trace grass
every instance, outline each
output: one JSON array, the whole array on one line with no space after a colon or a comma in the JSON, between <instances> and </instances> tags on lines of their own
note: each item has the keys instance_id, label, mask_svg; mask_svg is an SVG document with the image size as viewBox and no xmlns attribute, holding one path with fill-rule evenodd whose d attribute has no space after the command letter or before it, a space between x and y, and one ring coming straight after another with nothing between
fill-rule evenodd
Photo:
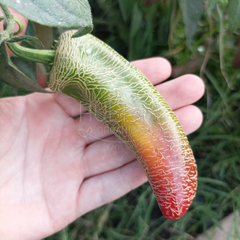
<instances>
[{"instance_id":1,"label":"grass","mask_svg":"<svg viewBox=\"0 0 240 240\"><path fill-rule=\"evenodd\" d=\"M222 19L226 6L220 5L218 9L214 9L208 14L204 14L198 26L198 30L195 36L192 51L185 46L184 26L182 16L176 1L144 1L152 4L148 7L136 1L91 0L95 28L94 34L105 41L128 59L132 60L154 56L166 56L174 67L180 67L196 58L201 62L198 67L191 69L183 69L183 73L191 71L203 78L206 85L206 92L203 98L196 104L202 111L204 115L204 121L202 126L197 132L190 135L189 139L197 161L199 179L197 195L188 212L180 219L176 221L171 221L164 218L160 212L149 184L147 183L116 201L99 208L83 216L58 233L45 240L102 240L109 239L120 240L181 239L191 239L214 225L220 227L220 221L231 212L238 214L240 207L240 161L239 157L240 149L240 110L239 106L240 70L232 67L237 47L236 43L240 32L229 32L227 28L227 21ZM20 94L19 91L2 83L0 87L0 97ZM232 88L230 89L225 78L227 76ZM198 51L200 45L204 49L203 53ZM204 68L201 60L204 59ZM219 29L220 20L222 25Z\"/></svg>"}]
</instances>

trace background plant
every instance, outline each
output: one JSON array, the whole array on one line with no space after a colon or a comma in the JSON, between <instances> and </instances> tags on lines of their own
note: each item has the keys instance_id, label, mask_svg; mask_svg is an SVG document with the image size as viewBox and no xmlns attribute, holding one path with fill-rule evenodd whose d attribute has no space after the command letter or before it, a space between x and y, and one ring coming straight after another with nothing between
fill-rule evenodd
<instances>
[{"instance_id":1,"label":"background plant","mask_svg":"<svg viewBox=\"0 0 240 240\"><path fill-rule=\"evenodd\" d=\"M240 115L239 105L240 101L239 92L240 82L240 40L239 36L240 16L240 1L215 0L203 1L171 0L167 1L159 0L96 0L90 0L92 10L94 27L93 34L103 40L129 60L133 60L155 56L166 57L173 66L172 78L188 73L194 73L202 77L206 85L206 94L197 104L204 113L204 122L201 128L195 133L190 135L189 139L197 160L199 180L197 195L188 212L180 219L176 221L167 220L162 216L150 187L147 183L118 200L85 215L60 232L46 239L66 239L70 240L81 239L186 239L192 239L212 225L220 226L220 220L233 211L237 215L240 208L240 193L239 189L240 177L240 162L239 157L240 127L239 123ZM27 92L0 81L0 96L4 97L28 93ZM36 66L26 67L29 63L19 59L15 56L12 61L26 73L26 69L31 70L27 73L36 81ZM64 29L54 27L50 29L54 37L55 40ZM34 35L33 25L30 21L28 28L29 35ZM235 235L239 230L235 228Z\"/></svg>"}]
</instances>

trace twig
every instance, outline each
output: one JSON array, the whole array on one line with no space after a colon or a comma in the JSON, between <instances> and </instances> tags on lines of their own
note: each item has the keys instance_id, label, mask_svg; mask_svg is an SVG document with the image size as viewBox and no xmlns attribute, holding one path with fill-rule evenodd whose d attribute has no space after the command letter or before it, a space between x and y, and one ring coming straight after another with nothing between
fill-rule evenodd
<instances>
[{"instance_id":1,"label":"twig","mask_svg":"<svg viewBox=\"0 0 240 240\"><path fill-rule=\"evenodd\" d=\"M174 23L176 11L176 0L173 0L172 13L171 12L170 27L170 32L168 40L169 50L169 52L171 52L174 46L174 40L173 42L174 36L174 25L175 25Z\"/></svg>"},{"instance_id":2,"label":"twig","mask_svg":"<svg viewBox=\"0 0 240 240\"><path fill-rule=\"evenodd\" d=\"M0 44L1 46L2 42L10 38L13 32L15 24L15 21L13 16L5 5L0 4L0 8L1 8L5 16L4 19L4 28L5 30L1 33L0 34Z\"/></svg>"},{"instance_id":3,"label":"twig","mask_svg":"<svg viewBox=\"0 0 240 240\"><path fill-rule=\"evenodd\" d=\"M208 45L207 49L202 65L200 69L200 76L203 80L205 79L204 74L206 67L211 55L211 48L213 40L212 36L213 34L213 22L210 13L208 13L209 25L209 33L210 37L208 39ZM206 85L207 101L207 116L209 115L210 103L211 102L210 93L208 87L208 85Z\"/></svg>"},{"instance_id":4,"label":"twig","mask_svg":"<svg viewBox=\"0 0 240 240\"><path fill-rule=\"evenodd\" d=\"M220 23L219 41L219 52L220 62L220 66L221 72L226 81L229 88L233 90L234 89L231 84L228 78L227 74L225 70L224 57L224 47L223 43L224 31L224 26L223 15L219 6L218 4L217 7Z\"/></svg>"}]
</instances>

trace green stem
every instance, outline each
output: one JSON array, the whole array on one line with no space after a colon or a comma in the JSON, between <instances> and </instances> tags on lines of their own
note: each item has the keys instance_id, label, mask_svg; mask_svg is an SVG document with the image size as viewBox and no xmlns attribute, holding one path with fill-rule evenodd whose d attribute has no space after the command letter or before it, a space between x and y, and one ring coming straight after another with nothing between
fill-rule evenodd
<instances>
[{"instance_id":1,"label":"green stem","mask_svg":"<svg viewBox=\"0 0 240 240\"><path fill-rule=\"evenodd\" d=\"M46 50L32 49L24 47L16 43L7 43L7 45L9 48L13 53L21 58L35 62L44 63L42 64L52 65L54 60L55 55L55 51L53 50Z\"/></svg>"},{"instance_id":2,"label":"green stem","mask_svg":"<svg viewBox=\"0 0 240 240\"><path fill-rule=\"evenodd\" d=\"M14 19L16 23L17 23L19 28L18 31L14 32L13 35L17 35L21 33L23 30L23 25L21 21L19 19L15 18Z\"/></svg>"},{"instance_id":3,"label":"green stem","mask_svg":"<svg viewBox=\"0 0 240 240\"><path fill-rule=\"evenodd\" d=\"M8 46L11 51L16 55L26 60L42 63L49 65L52 65L54 60L55 55L55 51L53 50L44 50L32 49L21 46L19 44L15 43L7 43ZM4 23L5 29L0 35L0 44L1 46L2 42L12 38L12 36L21 33L23 29L23 25L20 20L17 19L13 17L8 8L4 5L0 4L0 9L1 7L3 11L5 16L4 17ZM15 23L17 23L19 27L19 29L17 32L13 32L14 30ZM0 15L0 20L2 20L2 18Z\"/></svg>"},{"instance_id":4,"label":"green stem","mask_svg":"<svg viewBox=\"0 0 240 240\"><path fill-rule=\"evenodd\" d=\"M0 4L0 8L2 9L5 16L4 19L4 29L5 29L0 35L0 45L1 45L3 41L7 40L12 37L12 36L14 29L15 24L15 20L13 16L5 5Z\"/></svg>"}]
</instances>

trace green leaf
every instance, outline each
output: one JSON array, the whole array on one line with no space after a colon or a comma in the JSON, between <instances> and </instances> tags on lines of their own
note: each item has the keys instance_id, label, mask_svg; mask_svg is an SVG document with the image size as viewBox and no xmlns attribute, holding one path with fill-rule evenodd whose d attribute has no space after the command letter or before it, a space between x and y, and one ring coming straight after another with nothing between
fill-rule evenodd
<instances>
[{"instance_id":1,"label":"green leaf","mask_svg":"<svg viewBox=\"0 0 240 240\"><path fill-rule=\"evenodd\" d=\"M236 29L240 27L240 1L238 0L230 0L229 3L228 11L229 21L229 28L231 31L235 31Z\"/></svg>"},{"instance_id":2,"label":"green leaf","mask_svg":"<svg viewBox=\"0 0 240 240\"><path fill-rule=\"evenodd\" d=\"M8 55L5 46L5 44L1 44L0 47L0 67L1 79L10 84L17 87L22 88L28 91L39 92L43 92L47 93L49 91L47 91L36 83L37 82L32 81L14 65Z\"/></svg>"},{"instance_id":3,"label":"green leaf","mask_svg":"<svg viewBox=\"0 0 240 240\"><path fill-rule=\"evenodd\" d=\"M27 28L25 34L28 35L32 36L36 36L36 32L33 22L29 20L28 23Z\"/></svg>"},{"instance_id":4,"label":"green leaf","mask_svg":"<svg viewBox=\"0 0 240 240\"><path fill-rule=\"evenodd\" d=\"M218 3L219 2L221 1L219 0L210 0L208 6L206 10L208 13L214 9Z\"/></svg>"},{"instance_id":5,"label":"green leaf","mask_svg":"<svg viewBox=\"0 0 240 240\"><path fill-rule=\"evenodd\" d=\"M192 47L192 43L193 37L196 31L198 22L200 19L202 15L204 9L203 8L203 0L190 0L192 1L186 0L179 0L179 4L182 11L184 23L185 25L185 32L187 41L187 45L190 49Z\"/></svg>"},{"instance_id":6,"label":"green leaf","mask_svg":"<svg viewBox=\"0 0 240 240\"><path fill-rule=\"evenodd\" d=\"M0 0L0 4L1 3L15 10L22 15L33 21L38 23L42 25L56 27L77 28L75 27L88 28L89 33L93 27L92 21L92 17L90 8L89 4L87 0L50 0L52 1L46 0Z\"/></svg>"},{"instance_id":7,"label":"green leaf","mask_svg":"<svg viewBox=\"0 0 240 240\"><path fill-rule=\"evenodd\" d=\"M12 63L19 69L31 80L36 82L37 79L36 74L36 63L34 62L29 61L18 57L14 55L11 59Z\"/></svg>"},{"instance_id":8,"label":"green leaf","mask_svg":"<svg viewBox=\"0 0 240 240\"><path fill-rule=\"evenodd\" d=\"M80 37L91 32L92 31L91 27L84 27L86 28L82 28L71 37L74 38Z\"/></svg>"},{"instance_id":9,"label":"green leaf","mask_svg":"<svg viewBox=\"0 0 240 240\"><path fill-rule=\"evenodd\" d=\"M142 13L139 8L137 3L135 3L133 10L131 23L130 32L130 37L133 38L136 34L140 28L141 27L142 19Z\"/></svg>"},{"instance_id":10,"label":"green leaf","mask_svg":"<svg viewBox=\"0 0 240 240\"><path fill-rule=\"evenodd\" d=\"M27 28L25 34L25 35L34 36L36 37L36 32L33 22L29 20L28 23ZM36 49L36 43L34 42L24 41L21 43L21 47L22 46L29 48ZM41 44L42 46L42 43Z\"/></svg>"},{"instance_id":11,"label":"green leaf","mask_svg":"<svg viewBox=\"0 0 240 240\"><path fill-rule=\"evenodd\" d=\"M203 177L198 177L199 184L200 182L203 183L210 183L210 184L222 186L228 188L228 184L220 180L211 178Z\"/></svg>"},{"instance_id":12,"label":"green leaf","mask_svg":"<svg viewBox=\"0 0 240 240\"><path fill-rule=\"evenodd\" d=\"M10 39L5 42L11 43L16 42L28 41L32 42L30 41L36 42L42 44L38 38L36 37L25 35L24 36L16 37Z\"/></svg>"},{"instance_id":13,"label":"green leaf","mask_svg":"<svg viewBox=\"0 0 240 240\"><path fill-rule=\"evenodd\" d=\"M118 0L119 5L122 17L125 22L127 21L129 17L131 12L132 12L133 6L134 1L132 0L131 1L127 0Z\"/></svg>"},{"instance_id":14,"label":"green leaf","mask_svg":"<svg viewBox=\"0 0 240 240\"><path fill-rule=\"evenodd\" d=\"M17 96L18 94L17 88L13 86L8 84L0 78L0 98L12 96Z\"/></svg>"}]
</instances>

